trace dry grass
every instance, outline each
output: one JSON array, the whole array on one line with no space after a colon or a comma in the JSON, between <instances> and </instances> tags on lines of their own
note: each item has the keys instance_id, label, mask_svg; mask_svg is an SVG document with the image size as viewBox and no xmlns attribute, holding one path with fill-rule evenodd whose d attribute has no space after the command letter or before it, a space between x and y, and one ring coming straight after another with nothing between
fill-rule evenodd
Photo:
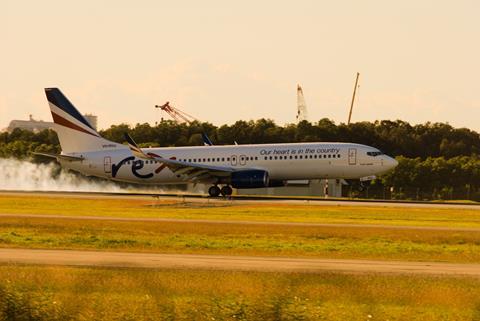
<instances>
[{"instance_id":1,"label":"dry grass","mask_svg":"<svg viewBox=\"0 0 480 321\"><path fill-rule=\"evenodd\" d=\"M480 280L471 278L446 278L411 276L350 275L328 273L316 275L305 274L203 271L174 271L128 270L51 267L0 266L0 320L233 320L423 320L477 320L480 316Z\"/></svg>"},{"instance_id":2,"label":"dry grass","mask_svg":"<svg viewBox=\"0 0 480 321\"><path fill-rule=\"evenodd\" d=\"M185 203L174 200L157 200L153 198L114 198L104 197L94 198L86 196L71 198L61 196L27 195L0 195L0 213L53 214L70 216L77 215L111 216L130 217L151 217L228 220L276 221L283 222L308 222L402 225L435 226L468 227L480 227L480 210L476 209L428 208L384 207L380 206L374 207L303 205L271 204L273 203L247 205L234 202L215 203Z\"/></svg>"},{"instance_id":3,"label":"dry grass","mask_svg":"<svg viewBox=\"0 0 480 321\"><path fill-rule=\"evenodd\" d=\"M315 274L173 270L112 269L0 265L0 320L140 320L354 320L480 320L480 279L473 278L388 275L351 275L331 273ZM2 217L0 221L0 246L10 247L71 248L187 253L206 253L390 259L465 262L480 262L480 232L443 231L361 227L318 227L266 225L157 222L134 222ZM480 211L472 210L277 205L197 204L185 204L174 201L157 201L149 198L99 199L15 195L0 197L0 213L51 214L138 217L162 217L196 219L347 223L373 223L389 225L416 225L480 227Z\"/></svg>"},{"instance_id":4,"label":"dry grass","mask_svg":"<svg viewBox=\"0 0 480 321\"><path fill-rule=\"evenodd\" d=\"M136 222L60 219L30 218L7 218L0 220L0 246L7 247L77 249L115 250L145 252L218 254L239 255L294 256L312 257L410 260L417 261L480 262L480 233L476 232L445 231L360 227L330 227L308 226L233 224L187 222L183 223L171 222Z\"/></svg>"}]
</instances>

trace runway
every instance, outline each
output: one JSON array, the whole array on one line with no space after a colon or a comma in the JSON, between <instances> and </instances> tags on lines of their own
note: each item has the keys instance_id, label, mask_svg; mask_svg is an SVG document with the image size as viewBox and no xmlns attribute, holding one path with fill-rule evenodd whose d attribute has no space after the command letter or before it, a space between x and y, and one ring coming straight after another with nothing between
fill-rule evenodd
<instances>
[{"instance_id":1,"label":"runway","mask_svg":"<svg viewBox=\"0 0 480 321\"><path fill-rule=\"evenodd\" d=\"M330 271L348 273L416 274L429 275L458 275L480 277L480 264L460 264L417 262L358 260L289 258L267 257L204 255L163 254L113 252L57 250L5 249L0 249L0 263L9 264L29 264L77 266L131 268L174 269L238 270L243 271L284 272L318 273Z\"/></svg>"},{"instance_id":2,"label":"runway","mask_svg":"<svg viewBox=\"0 0 480 321\"><path fill-rule=\"evenodd\" d=\"M81 216L63 215L41 214L22 214L0 213L0 218L26 218L49 219L79 220L108 221L133 222L156 222L198 224L211 224L252 225L286 226L297 227L304 227L359 228L393 229L396 230L413 230L444 231L475 232L480 232L480 228L435 226L401 225L371 224L330 223L277 222L273 221L256 221L234 220L219 220L197 219L156 218L126 217L100 216Z\"/></svg>"},{"instance_id":3,"label":"runway","mask_svg":"<svg viewBox=\"0 0 480 321\"><path fill-rule=\"evenodd\" d=\"M462 202L458 203L452 202L442 202L437 203L433 202L382 200L340 199L333 199L314 197L287 197L265 196L250 196L246 195L238 196L234 196L228 199L224 198L212 198L199 194L167 193L140 193L136 192L128 193L123 192L117 193L81 192L49 192L27 191L0 191L0 195L25 195L66 198L77 198L100 199L104 198L111 199L144 199L175 200L182 202L224 204L276 204L299 205L338 206L382 207L417 208L446 208L480 210L480 203L470 203Z\"/></svg>"}]
</instances>

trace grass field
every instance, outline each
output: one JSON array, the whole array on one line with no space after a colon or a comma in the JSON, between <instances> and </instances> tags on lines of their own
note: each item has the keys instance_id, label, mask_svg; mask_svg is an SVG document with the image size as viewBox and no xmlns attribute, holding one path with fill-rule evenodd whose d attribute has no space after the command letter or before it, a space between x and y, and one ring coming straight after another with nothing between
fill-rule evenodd
<instances>
[{"instance_id":1,"label":"grass field","mask_svg":"<svg viewBox=\"0 0 480 321\"><path fill-rule=\"evenodd\" d=\"M408 276L346 275L329 273L316 275L271 273L150 270L124 270L56 267L0 266L0 320L209 320L349 320L446 320L480 320L480 280L467 278L447 278Z\"/></svg>"},{"instance_id":2,"label":"grass field","mask_svg":"<svg viewBox=\"0 0 480 321\"><path fill-rule=\"evenodd\" d=\"M0 247L115 250L145 252L280 256L462 262L480 263L480 233L475 231L405 229L397 226L480 227L480 210L469 209L364 207L270 204L240 204L235 202L193 203L147 198L101 198L25 195L1 195L0 199ZM0 265L0 320L210 320L465 320L480 321L480 279L463 277L321 273L315 274L241 272L195 270L163 270L45 267L14 265ZM220 222L162 222L95 220L81 220L65 218L17 217L2 217L1 213L20 214L51 214L75 216L152 217L216 220ZM230 223L225 221L257 221L380 224L385 227L353 226L347 227Z\"/></svg>"},{"instance_id":3,"label":"grass field","mask_svg":"<svg viewBox=\"0 0 480 321\"><path fill-rule=\"evenodd\" d=\"M135 222L3 217L0 221L0 247L114 250L148 252L282 256L333 258L461 262L480 263L480 233L472 231L451 231L358 227L264 225L190 222ZM153 198L93 198L56 196L1 195L0 200L0 213L54 214L128 217L154 217L198 219L269 221L340 223L376 223L387 225L477 226L480 222L480 210L424 208L408 208L288 205L262 204L246 205L228 202L204 203L184 203L177 200L157 200Z\"/></svg>"},{"instance_id":4,"label":"grass field","mask_svg":"<svg viewBox=\"0 0 480 321\"><path fill-rule=\"evenodd\" d=\"M412 225L421 226L480 227L480 210L473 208L472 209L383 207L381 205L374 207L329 206L276 204L272 203L260 204L241 204L227 201L218 203L185 203L178 200L160 200L148 197L140 198L97 198L62 196L0 195L0 213L25 214L91 215L100 216L139 217L154 217L196 219L269 221L288 222L354 223L360 224Z\"/></svg>"},{"instance_id":5,"label":"grass field","mask_svg":"<svg viewBox=\"0 0 480 321\"><path fill-rule=\"evenodd\" d=\"M7 218L0 219L0 247L113 250L145 252L217 254L238 255L292 256L311 257L410 260L417 261L480 262L480 232L394 229L382 229L367 227L317 227L270 225L228 224L160 222L135 222L58 219L32 218Z\"/></svg>"}]
</instances>

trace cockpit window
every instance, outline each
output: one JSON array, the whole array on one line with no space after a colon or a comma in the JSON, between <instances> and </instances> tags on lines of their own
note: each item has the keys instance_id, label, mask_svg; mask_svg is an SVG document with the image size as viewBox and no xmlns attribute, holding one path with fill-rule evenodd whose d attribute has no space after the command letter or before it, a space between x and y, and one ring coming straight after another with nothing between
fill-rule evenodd
<instances>
[{"instance_id":1,"label":"cockpit window","mask_svg":"<svg viewBox=\"0 0 480 321\"><path fill-rule=\"evenodd\" d=\"M380 151L376 151L372 152L367 152L367 155L375 157L379 155L380 155L384 154Z\"/></svg>"}]
</instances>

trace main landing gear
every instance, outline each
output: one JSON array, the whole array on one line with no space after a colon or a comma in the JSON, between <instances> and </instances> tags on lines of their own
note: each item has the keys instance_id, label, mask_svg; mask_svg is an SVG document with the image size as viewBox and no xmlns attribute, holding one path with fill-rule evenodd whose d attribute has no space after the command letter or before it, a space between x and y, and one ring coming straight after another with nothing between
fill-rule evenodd
<instances>
[{"instance_id":1,"label":"main landing gear","mask_svg":"<svg viewBox=\"0 0 480 321\"><path fill-rule=\"evenodd\" d=\"M214 185L209 188L208 192L211 197L217 197L221 194L224 196L228 196L232 195L232 189L230 186L226 185L224 186L220 189L217 185Z\"/></svg>"},{"instance_id":2,"label":"main landing gear","mask_svg":"<svg viewBox=\"0 0 480 321\"><path fill-rule=\"evenodd\" d=\"M231 196L233 191L231 187L227 185L226 185L221 188L221 194L224 196Z\"/></svg>"}]
</instances>

